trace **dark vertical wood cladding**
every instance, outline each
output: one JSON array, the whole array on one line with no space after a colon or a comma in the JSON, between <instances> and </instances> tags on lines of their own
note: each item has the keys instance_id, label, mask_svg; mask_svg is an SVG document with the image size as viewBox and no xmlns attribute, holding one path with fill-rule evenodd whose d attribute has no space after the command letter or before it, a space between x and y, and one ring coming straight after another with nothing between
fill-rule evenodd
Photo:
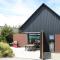
<instances>
[{"instance_id":1,"label":"dark vertical wood cladding","mask_svg":"<svg viewBox=\"0 0 60 60\"><path fill-rule=\"evenodd\" d=\"M30 22L31 24L30 25L29 24L27 25L28 27L26 29L23 30L24 32L39 32L43 30L44 32L50 33L50 34L60 33L60 19L58 19L58 17L56 17L57 16L50 13L50 11L47 10L47 9L45 9L35 18L34 22ZM32 17L33 18L33 17ZM33 20L33 19L32 20Z\"/></svg>"},{"instance_id":2,"label":"dark vertical wood cladding","mask_svg":"<svg viewBox=\"0 0 60 60\"><path fill-rule=\"evenodd\" d=\"M58 15L53 12L53 11L46 7L43 7L40 9L41 11L38 10L36 14L29 19L29 23L28 21L22 29L23 32L39 32L43 31L47 34L45 35L52 34L60 33L60 19Z\"/></svg>"}]
</instances>

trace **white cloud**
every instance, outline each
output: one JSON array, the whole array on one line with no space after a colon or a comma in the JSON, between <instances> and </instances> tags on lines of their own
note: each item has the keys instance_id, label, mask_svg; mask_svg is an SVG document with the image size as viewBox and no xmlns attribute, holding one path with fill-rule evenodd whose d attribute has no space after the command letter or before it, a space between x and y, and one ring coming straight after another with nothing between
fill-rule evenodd
<instances>
[{"instance_id":1,"label":"white cloud","mask_svg":"<svg viewBox=\"0 0 60 60\"><path fill-rule=\"evenodd\" d=\"M3 7L0 6L0 11L1 13L0 13L0 20L1 22L0 22L0 25L8 24L8 25L13 26L13 25L16 26L16 25L18 26L18 25L22 25L31 15L37 9L36 5L34 5L35 4L33 0L32 1L28 1L28 0L15 0L15 3L13 3L13 4L9 3L9 1L6 0L0 0L0 4L2 4L3 5ZM31 2L33 2L31 3ZM28 4L29 3L29 4ZM32 4L33 3L33 4Z\"/></svg>"},{"instance_id":2,"label":"white cloud","mask_svg":"<svg viewBox=\"0 0 60 60\"><path fill-rule=\"evenodd\" d=\"M47 3L49 7L59 15L60 15L60 0L49 0L45 3Z\"/></svg>"},{"instance_id":3,"label":"white cloud","mask_svg":"<svg viewBox=\"0 0 60 60\"><path fill-rule=\"evenodd\" d=\"M11 26L15 25L13 26L18 26L23 24L24 21L25 23L24 16L19 17L21 16L5 16L1 14L0 15L0 26L2 26L6 24ZM26 17L25 18L26 20Z\"/></svg>"},{"instance_id":4,"label":"white cloud","mask_svg":"<svg viewBox=\"0 0 60 60\"><path fill-rule=\"evenodd\" d=\"M22 25L33 12L34 11L23 4L22 0L17 0L15 5L9 8L10 7L4 8L3 9L1 7L0 11L2 9L2 13L0 13L0 22L1 20L0 25L2 25L7 24L11 26L13 26L14 24L14 26L18 25ZM1 1L1 0L0 1L0 3L6 6L7 2L4 0ZM8 5L10 6L9 3ZM3 2L4 1L6 2Z\"/></svg>"},{"instance_id":5,"label":"white cloud","mask_svg":"<svg viewBox=\"0 0 60 60\"><path fill-rule=\"evenodd\" d=\"M22 25L30 16L41 4L41 3L45 2L49 7L51 7L51 9L52 9L56 12L60 14L60 6L56 6L59 4L60 4L60 0L47 0L46 3L44 0L40 1L42 0L0 0L0 25L9 24L7 25L13 26L14 24L14 26L18 25Z\"/></svg>"},{"instance_id":6,"label":"white cloud","mask_svg":"<svg viewBox=\"0 0 60 60\"><path fill-rule=\"evenodd\" d=\"M48 0L47 3L51 4L56 3L54 4L59 3L60 3L60 0Z\"/></svg>"}]
</instances>

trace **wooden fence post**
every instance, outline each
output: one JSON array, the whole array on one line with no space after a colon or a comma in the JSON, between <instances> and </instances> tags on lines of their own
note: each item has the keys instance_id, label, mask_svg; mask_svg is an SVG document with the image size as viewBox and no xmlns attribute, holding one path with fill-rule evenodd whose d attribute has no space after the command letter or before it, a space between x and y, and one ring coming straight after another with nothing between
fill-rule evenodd
<instances>
[{"instance_id":1,"label":"wooden fence post","mask_svg":"<svg viewBox=\"0 0 60 60\"><path fill-rule=\"evenodd\" d=\"M43 49L43 33L42 31L40 37L41 35L40 39L41 37L40 42L40 58L43 60L44 58L43 54L44 56Z\"/></svg>"}]
</instances>

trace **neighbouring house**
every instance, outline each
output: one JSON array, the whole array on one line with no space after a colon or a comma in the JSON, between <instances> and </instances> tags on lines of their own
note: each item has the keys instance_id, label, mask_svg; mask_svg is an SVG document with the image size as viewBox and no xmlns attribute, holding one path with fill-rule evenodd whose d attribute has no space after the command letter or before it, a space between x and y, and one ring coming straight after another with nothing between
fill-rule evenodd
<instances>
[{"instance_id":1,"label":"neighbouring house","mask_svg":"<svg viewBox=\"0 0 60 60\"><path fill-rule=\"evenodd\" d=\"M36 39L36 41L41 39L39 39L40 37L39 38L40 34L39 32L43 31L44 32L48 43L49 43L50 49L51 50L56 51L54 52L58 52L58 50L56 50L60 48L60 44L58 42L60 42L60 40L57 39L60 39L59 37L60 37L58 34L60 34L60 16L57 14L51 9L47 6L48 5L43 4L29 17L29 19L18 29L21 31L27 34L28 42L29 43L33 43ZM59 44L59 46L57 45ZM57 34L57 35L56 36L56 34ZM35 36L36 36L36 37L35 38ZM59 51L60 51L60 50L59 49Z\"/></svg>"}]
</instances>

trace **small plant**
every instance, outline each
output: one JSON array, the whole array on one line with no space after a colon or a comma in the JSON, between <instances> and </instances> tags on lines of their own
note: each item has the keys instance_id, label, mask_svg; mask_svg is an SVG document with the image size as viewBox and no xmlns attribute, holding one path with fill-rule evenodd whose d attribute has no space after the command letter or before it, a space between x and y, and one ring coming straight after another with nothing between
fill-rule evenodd
<instances>
[{"instance_id":1,"label":"small plant","mask_svg":"<svg viewBox=\"0 0 60 60\"><path fill-rule=\"evenodd\" d=\"M1 42L0 43L0 57L13 57L14 56L13 51L7 43Z\"/></svg>"}]
</instances>

